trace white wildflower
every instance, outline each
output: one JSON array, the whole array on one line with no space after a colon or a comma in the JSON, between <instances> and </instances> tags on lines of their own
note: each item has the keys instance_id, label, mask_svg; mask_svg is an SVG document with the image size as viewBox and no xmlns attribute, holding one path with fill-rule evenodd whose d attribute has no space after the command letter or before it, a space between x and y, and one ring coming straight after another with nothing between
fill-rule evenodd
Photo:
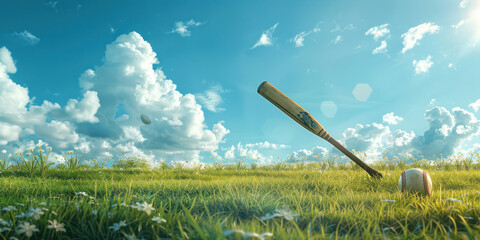
<instances>
[{"instance_id":1,"label":"white wildflower","mask_svg":"<svg viewBox=\"0 0 480 240\"><path fill-rule=\"evenodd\" d=\"M151 211L155 211L155 208L152 207L152 204L148 204L148 203L144 201L141 205L139 202L136 202L136 205L133 205L130 207L135 208L140 211L144 211L145 212L149 215L151 214Z\"/></svg>"},{"instance_id":2,"label":"white wildflower","mask_svg":"<svg viewBox=\"0 0 480 240\"><path fill-rule=\"evenodd\" d=\"M65 224L63 223L59 223L55 220L52 221L50 220L47 221L51 224L46 227L49 229L54 229L57 233L58 231L62 232L66 232L66 229L64 228Z\"/></svg>"},{"instance_id":3,"label":"white wildflower","mask_svg":"<svg viewBox=\"0 0 480 240\"><path fill-rule=\"evenodd\" d=\"M89 196L85 193L87 192L76 192L75 195L78 195Z\"/></svg>"},{"instance_id":4,"label":"white wildflower","mask_svg":"<svg viewBox=\"0 0 480 240\"><path fill-rule=\"evenodd\" d=\"M0 219L0 224L7 226L11 226L12 225L12 221L8 221L8 222L2 219Z\"/></svg>"},{"instance_id":5,"label":"white wildflower","mask_svg":"<svg viewBox=\"0 0 480 240\"><path fill-rule=\"evenodd\" d=\"M34 224L31 224L27 222L26 222L19 224L17 229L16 232L18 234L25 234L29 239L33 234L33 232L37 232L39 231Z\"/></svg>"},{"instance_id":6,"label":"white wildflower","mask_svg":"<svg viewBox=\"0 0 480 240\"><path fill-rule=\"evenodd\" d=\"M5 154L6 154L7 151L6 150L2 150L2 153Z\"/></svg>"},{"instance_id":7,"label":"white wildflower","mask_svg":"<svg viewBox=\"0 0 480 240\"><path fill-rule=\"evenodd\" d=\"M2 208L3 211L8 211L6 212L10 211L15 210L16 212L17 208L13 206L10 206Z\"/></svg>"},{"instance_id":8,"label":"white wildflower","mask_svg":"<svg viewBox=\"0 0 480 240\"><path fill-rule=\"evenodd\" d=\"M461 202L462 204L463 201L458 199L452 198L448 198L444 200L446 201Z\"/></svg>"},{"instance_id":9,"label":"white wildflower","mask_svg":"<svg viewBox=\"0 0 480 240\"><path fill-rule=\"evenodd\" d=\"M244 232L243 230L237 229L233 229L224 232L224 236L226 237L235 233L241 234L243 237L243 239L255 238L263 240L267 237L272 237L273 235L272 233L266 232L260 234L252 232Z\"/></svg>"},{"instance_id":10,"label":"white wildflower","mask_svg":"<svg viewBox=\"0 0 480 240\"><path fill-rule=\"evenodd\" d=\"M32 216L31 212L22 212L21 214L16 216L18 218L27 218Z\"/></svg>"},{"instance_id":11,"label":"white wildflower","mask_svg":"<svg viewBox=\"0 0 480 240\"><path fill-rule=\"evenodd\" d=\"M121 221L118 223L114 223L111 227L110 225L109 229L114 229L112 230L116 231L120 230L121 227L127 226L126 221Z\"/></svg>"},{"instance_id":12,"label":"white wildflower","mask_svg":"<svg viewBox=\"0 0 480 240\"><path fill-rule=\"evenodd\" d=\"M30 208L29 213L30 211L30 216L33 216L35 220L36 220L40 219L40 216L44 214L45 213L41 210L43 209L37 208Z\"/></svg>"},{"instance_id":13,"label":"white wildflower","mask_svg":"<svg viewBox=\"0 0 480 240\"><path fill-rule=\"evenodd\" d=\"M275 218L276 217L284 218L289 221L293 220L295 216L296 217L301 215L297 213L292 213L288 205L283 209L276 209L274 214L272 214L268 213L267 215L260 218L261 221L263 221Z\"/></svg>"},{"instance_id":14,"label":"white wildflower","mask_svg":"<svg viewBox=\"0 0 480 240\"><path fill-rule=\"evenodd\" d=\"M158 217L154 217L151 219L159 224L163 223L161 222L166 222L166 220L157 216Z\"/></svg>"},{"instance_id":15,"label":"white wildflower","mask_svg":"<svg viewBox=\"0 0 480 240\"><path fill-rule=\"evenodd\" d=\"M396 200L381 200L381 202L394 203L396 203Z\"/></svg>"}]
</instances>

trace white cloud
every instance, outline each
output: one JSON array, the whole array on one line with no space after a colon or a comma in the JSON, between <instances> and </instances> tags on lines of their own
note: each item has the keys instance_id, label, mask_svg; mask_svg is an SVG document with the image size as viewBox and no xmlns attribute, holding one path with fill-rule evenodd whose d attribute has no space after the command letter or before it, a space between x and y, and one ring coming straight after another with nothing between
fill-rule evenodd
<instances>
[{"instance_id":1,"label":"white cloud","mask_svg":"<svg viewBox=\"0 0 480 240\"><path fill-rule=\"evenodd\" d=\"M333 40L332 38L331 43L336 44L340 43L343 39L344 38L340 35L337 35Z\"/></svg>"},{"instance_id":2,"label":"white cloud","mask_svg":"<svg viewBox=\"0 0 480 240\"><path fill-rule=\"evenodd\" d=\"M475 111L473 112L477 112L480 108L480 99L479 99L473 103L472 103L467 106L471 108Z\"/></svg>"},{"instance_id":3,"label":"white cloud","mask_svg":"<svg viewBox=\"0 0 480 240\"><path fill-rule=\"evenodd\" d=\"M79 135L75 132L73 124L66 122L58 121L53 119L51 122L43 124L37 125L35 127L35 133L42 138L47 139L51 143L53 148L58 149L65 149L70 145L76 143L79 139Z\"/></svg>"},{"instance_id":4,"label":"white cloud","mask_svg":"<svg viewBox=\"0 0 480 240\"><path fill-rule=\"evenodd\" d=\"M386 41L382 41L380 46L379 46L372 51L372 54L385 53L387 52L387 45Z\"/></svg>"},{"instance_id":5,"label":"white cloud","mask_svg":"<svg viewBox=\"0 0 480 240\"><path fill-rule=\"evenodd\" d=\"M289 40L294 42L296 47L303 47L304 45L304 41L306 37L312 33L320 32L320 29L318 25L311 30L306 32L304 31L298 34L293 38L295 39Z\"/></svg>"},{"instance_id":6,"label":"white cloud","mask_svg":"<svg viewBox=\"0 0 480 240\"><path fill-rule=\"evenodd\" d=\"M458 29L467 23L468 23L468 20L462 19L464 20L462 20L456 24L455 25L451 25L452 28L457 29Z\"/></svg>"},{"instance_id":7,"label":"white cloud","mask_svg":"<svg viewBox=\"0 0 480 240\"><path fill-rule=\"evenodd\" d=\"M40 40L39 38L33 35L33 34L26 30L22 31L24 32L14 32L13 35L18 37L23 40L28 44L33 46L34 45L38 44Z\"/></svg>"},{"instance_id":8,"label":"white cloud","mask_svg":"<svg viewBox=\"0 0 480 240\"><path fill-rule=\"evenodd\" d=\"M94 85L93 80L94 75L95 77L95 73L92 69L88 69L80 76L79 80L79 84L82 89L86 91L87 90L91 89Z\"/></svg>"},{"instance_id":9,"label":"white cloud","mask_svg":"<svg viewBox=\"0 0 480 240\"><path fill-rule=\"evenodd\" d=\"M347 128L343 133L341 141L349 150L354 149L358 152L364 152L371 156L378 156L382 154L381 149L385 148L387 139L391 132L388 126L376 123L367 124L366 125L358 124L353 128Z\"/></svg>"},{"instance_id":10,"label":"white cloud","mask_svg":"<svg viewBox=\"0 0 480 240\"><path fill-rule=\"evenodd\" d=\"M193 19L192 19L187 22L180 21L175 23L175 27L173 31L172 29L172 33L177 33L181 35L182 37L186 37L191 35L191 31L188 29L192 27L197 27L203 24L204 23L194 21Z\"/></svg>"},{"instance_id":11,"label":"white cloud","mask_svg":"<svg viewBox=\"0 0 480 240\"><path fill-rule=\"evenodd\" d=\"M401 36L403 39L403 44L404 46L402 50L402 53L404 53L408 50L413 48L414 46L419 44L418 42L427 34L433 34L438 32L440 28L439 26L429 22L428 23L424 23L417 26L409 29L407 33L402 34Z\"/></svg>"},{"instance_id":12,"label":"white cloud","mask_svg":"<svg viewBox=\"0 0 480 240\"><path fill-rule=\"evenodd\" d=\"M319 146L315 146L310 150L305 149L301 149L292 153L290 156L290 159L286 162L292 162L297 161L295 162L302 161L315 161L317 160L313 158L319 158L323 159L326 155L330 153L330 152L327 148Z\"/></svg>"},{"instance_id":13,"label":"white cloud","mask_svg":"<svg viewBox=\"0 0 480 240\"><path fill-rule=\"evenodd\" d=\"M223 148L224 154L225 159L230 161L246 159L249 162L254 162L260 164L269 164L274 162L279 157L278 150L283 149L290 148L287 145L271 143L267 141L263 142L246 144L239 143L235 146L232 145L231 147Z\"/></svg>"},{"instance_id":14,"label":"white cloud","mask_svg":"<svg viewBox=\"0 0 480 240\"><path fill-rule=\"evenodd\" d=\"M202 93L195 94L196 99L208 110L214 112L218 112L226 110L224 108L220 108L219 106L223 101L222 97L220 94L225 92L221 86L220 85L216 85Z\"/></svg>"},{"instance_id":15,"label":"white cloud","mask_svg":"<svg viewBox=\"0 0 480 240\"><path fill-rule=\"evenodd\" d=\"M9 143L7 142L17 141L19 140L20 134L22 130L19 126L13 125L6 123L0 121L0 145L5 145Z\"/></svg>"},{"instance_id":16,"label":"white cloud","mask_svg":"<svg viewBox=\"0 0 480 240\"><path fill-rule=\"evenodd\" d=\"M278 23L276 23L276 24L267 30L263 32L260 38L254 45L251 49L253 49L260 46L270 46L272 45L272 41L273 33L278 25Z\"/></svg>"},{"instance_id":17,"label":"white cloud","mask_svg":"<svg viewBox=\"0 0 480 240\"><path fill-rule=\"evenodd\" d=\"M309 35L305 32L302 32L298 34L294 37L293 42L294 42L296 47L303 47L304 45L304 41L306 36L307 36Z\"/></svg>"},{"instance_id":18,"label":"white cloud","mask_svg":"<svg viewBox=\"0 0 480 240\"><path fill-rule=\"evenodd\" d=\"M471 149L463 149L462 144L467 141L480 134L480 122L472 113L458 107L454 108L450 111L442 107L435 107L426 110L424 116L430 127L421 135L417 135L412 131L397 130L392 132L389 127L378 123L366 124L358 124L353 128L346 129L339 140L346 148L350 150L355 149L356 152L365 152L368 156L367 160L371 161L372 157L378 160L384 160L379 158L387 157L391 159L395 156L402 155L410 155L418 158L423 157L431 158L434 155L438 156L441 154L446 157L461 153L470 153L478 150L479 145L475 146ZM321 155L310 150L302 149L291 155L298 160L304 157L309 157L313 155ZM322 149L320 153L343 156L340 152L332 147L330 150Z\"/></svg>"},{"instance_id":19,"label":"white cloud","mask_svg":"<svg viewBox=\"0 0 480 240\"><path fill-rule=\"evenodd\" d=\"M27 144L25 137L50 143L56 151L66 151L76 147L89 151L89 157L117 157L122 152L140 157L148 157L149 159L175 161L182 160L199 161L201 152L214 152L224 140L225 135L229 133L221 121L208 128L205 122L204 113L192 94L183 94L176 90L176 85L164 75L160 68L153 68L158 62L150 44L135 32L117 37L116 41L107 46L103 64L92 70L87 70L78 81L84 92L82 100L70 99L63 109L59 104L44 101L42 105L33 105L34 99L29 97L27 88L14 83L8 74L6 64L0 64L0 112L0 122L3 132L0 133L0 144L6 144L5 149L14 150ZM146 114L151 117L152 123L147 126L140 121L140 114ZM122 117L116 116L120 108Z\"/></svg>"},{"instance_id":20,"label":"white cloud","mask_svg":"<svg viewBox=\"0 0 480 240\"><path fill-rule=\"evenodd\" d=\"M94 70L94 74L89 73L87 81L91 91L96 91L101 104L95 116L99 119L99 123L83 123L78 125L78 132L91 138L96 137L108 140L114 149L106 149L114 155L117 150L116 145L120 144L134 152L147 151L152 151L156 159L177 160L199 160L199 153L203 151L214 151L223 140L224 136L230 132L220 123L214 124L212 129L207 129L204 120L204 113L192 94L183 94L176 90L176 86L172 80L167 79L160 68L154 69L153 65L158 63L156 56L149 43L144 40L141 35L135 32L128 34L122 35L106 47L105 63ZM134 132L136 128L145 140L132 145L122 129L125 126L130 126L129 131ZM113 118L120 104L128 118L117 119ZM144 125L140 119L141 114L146 114L151 118L152 124ZM107 151L93 148L92 151L103 152Z\"/></svg>"},{"instance_id":21,"label":"white cloud","mask_svg":"<svg viewBox=\"0 0 480 240\"><path fill-rule=\"evenodd\" d=\"M5 47L1 47L3 48L0 48L0 65L2 65L5 67L5 71L8 73L16 73L17 70L13 59L11 56L11 52Z\"/></svg>"},{"instance_id":22,"label":"white cloud","mask_svg":"<svg viewBox=\"0 0 480 240\"><path fill-rule=\"evenodd\" d=\"M100 106L100 104L97 92L93 91L88 91L84 93L83 99L79 102L74 99L70 99L65 107L65 111L69 116L72 120L73 119L78 122L90 122L94 123L99 121L99 119L95 117L97 111Z\"/></svg>"},{"instance_id":23,"label":"white cloud","mask_svg":"<svg viewBox=\"0 0 480 240\"><path fill-rule=\"evenodd\" d=\"M375 41L377 41L381 38L385 37L389 37L390 33L390 31L388 28L389 24L384 24L382 25L373 27L368 30L365 33L366 36L371 35L372 35Z\"/></svg>"},{"instance_id":24,"label":"white cloud","mask_svg":"<svg viewBox=\"0 0 480 240\"><path fill-rule=\"evenodd\" d=\"M273 149L275 150L289 148L289 146L283 144L279 144L271 143L267 141L263 141L265 142L261 142L252 144L246 144L245 147L250 148L254 148L256 147L262 149Z\"/></svg>"},{"instance_id":25,"label":"white cloud","mask_svg":"<svg viewBox=\"0 0 480 240\"><path fill-rule=\"evenodd\" d=\"M403 120L403 118L395 115L393 112L392 112L385 114L382 119L384 123L391 125L397 125L398 123L399 122Z\"/></svg>"},{"instance_id":26,"label":"white cloud","mask_svg":"<svg viewBox=\"0 0 480 240\"><path fill-rule=\"evenodd\" d=\"M428 72L431 67L432 67L433 63L431 60L431 56L428 56L426 59L422 60L413 60L413 64L415 68L415 73L417 74L424 73Z\"/></svg>"},{"instance_id":27,"label":"white cloud","mask_svg":"<svg viewBox=\"0 0 480 240\"><path fill-rule=\"evenodd\" d=\"M459 7L461 8L465 8L467 5L469 1L470 0L463 0L459 3Z\"/></svg>"}]
</instances>

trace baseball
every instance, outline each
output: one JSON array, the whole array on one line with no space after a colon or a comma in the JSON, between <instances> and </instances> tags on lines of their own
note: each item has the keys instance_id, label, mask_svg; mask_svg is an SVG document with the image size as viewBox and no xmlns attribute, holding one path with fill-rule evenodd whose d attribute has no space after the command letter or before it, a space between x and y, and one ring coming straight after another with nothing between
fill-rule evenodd
<instances>
[{"instance_id":1,"label":"baseball","mask_svg":"<svg viewBox=\"0 0 480 240\"><path fill-rule=\"evenodd\" d=\"M399 190L403 192L409 192L416 193L425 194L429 196L431 195L432 187L432 182L430 176L424 170L417 168L414 168L403 171L399 179L398 184Z\"/></svg>"}]
</instances>

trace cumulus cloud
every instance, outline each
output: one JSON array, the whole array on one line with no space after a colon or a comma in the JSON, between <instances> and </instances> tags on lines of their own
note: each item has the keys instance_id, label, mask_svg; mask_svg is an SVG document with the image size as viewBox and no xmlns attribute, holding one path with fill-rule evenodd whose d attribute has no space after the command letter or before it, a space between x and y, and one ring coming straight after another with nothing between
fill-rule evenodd
<instances>
[{"instance_id":1,"label":"cumulus cloud","mask_svg":"<svg viewBox=\"0 0 480 240\"><path fill-rule=\"evenodd\" d=\"M271 143L267 141L263 142L245 144L239 143L235 146L233 145L229 147L221 149L224 151L224 156L226 160L231 161L243 159L253 162L261 164L269 164L274 162L279 157L277 151L281 149L290 148L287 145Z\"/></svg>"},{"instance_id":2,"label":"cumulus cloud","mask_svg":"<svg viewBox=\"0 0 480 240\"><path fill-rule=\"evenodd\" d=\"M479 99L473 103L472 103L467 106L471 108L475 111L473 112L477 112L480 108L480 99Z\"/></svg>"},{"instance_id":3,"label":"cumulus cloud","mask_svg":"<svg viewBox=\"0 0 480 240\"><path fill-rule=\"evenodd\" d=\"M397 125L398 123L399 122L403 120L403 118L395 115L393 112L392 112L385 114L383 117L383 122L390 125Z\"/></svg>"},{"instance_id":4,"label":"cumulus cloud","mask_svg":"<svg viewBox=\"0 0 480 240\"><path fill-rule=\"evenodd\" d=\"M433 23L429 22L428 23L424 23L410 29L405 33L400 36L403 38L403 44L404 46L402 50L402 53L404 53L408 50L413 48L416 45L418 45L420 40L427 34L433 34L438 32L440 28L439 26Z\"/></svg>"},{"instance_id":5,"label":"cumulus cloud","mask_svg":"<svg viewBox=\"0 0 480 240\"><path fill-rule=\"evenodd\" d=\"M1 47L3 48L0 48L0 64L1 64L5 67L5 71L8 73L16 73L17 70L13 59L11 56L11 52L5 47Z\"/></svg>"},{"instance_id":6,"label":"cumulus cloud","mask_svg":"<svg viewBox=\"0 0 480 240\"><path fill-rule=\"evenodd\" d=\"M191 33L190 29L193 27L197 27L203 24L204 23L198 22L196 22L196 21L192 19L187 22L180 21L175 23L175 27L172 31L172 33L177 33L183 37L187 37L191 35Z\"/></svg>"},{"instance_id":7,"label":"cumulus cloud","mask_svg":"<svg viewBox=\"0 0 480 240\"><path fill-rule=\"evenodd\" d=\"M39 136L44 139L48 139L48 140L52 145L55 149L65 149L70 145L77 142L79 140L79 136L74 129L74 125L68 122L64 122L55 120L52 120L51 122L43 124L35 125L35 133Z\"/></svg>"},{"instance_id":8,"label":"cumulus cloud","mask_svg":"<svg viewBox=\"0 0 480 240\"><path fill-rule=\"evenodd\" d=\"M388 28L389 24L384 24L382 25L373 27L366 31L365 34L366 36L371 35L372 35L375 41L377 41L381 38L385 37L389 37L390 33L390 31Z\"/></svg>"},{"instance_id":9,"label":"cumulus cloud","mask_svg":"<svg viewBox=\"0 0 480 240\"><path fill-rule=\"evenodd\" d=\"M382 41L380 46L379 46L372 51L372 54L386 53L387 51L387 45L386 41Z\"/></svg>"},{"instance_id":10,"label":"cumulus cloud","mask_svg":"<svg viewBox=\"0 0 480 240\"><path fill-rule=\"evenodd\" d=\"M296 47L302 47L304 46L304 42L306 37L313 33L320 32L320 29L318 25L311 30L305 32L305 31L298 33L300 34L295 35L295 37L291 40L289 41L293 41Z\"/></svg>"},{"instance_id":11,"label":"cumulus cloud","mask_svg":"<svg viewBox=\"0 0 480 240\"><path fill-rule=\"evenodd\" d=\"M22 130L19 126L6 123L0 121L0 145L5 145L9 143L7 142L17 141L19 140L20 134Z\"/></svg>"},{"instance_id":12,"label":"cumulus cloud","mask_svg":"<svg viewBox=\"0 0 480 240\"><path fill-rule=\"evenodd\" d=\"M208 110L214 112L218 112L223 111L226 109L219 107L223 101L221 94L225 92L221 86L220 85L216 85L214 86L202 93L195 94L196 99Z\"/></svg>"},{"instance_id":13,"label":"cumulus cloud","mask_svg":"<svg viewBox=\"0 0 480 240\"><path fill-rule=\"evenodd\" d=\"M90 90L97 92L100 104L96 116L100 121L96 123L87 122L79 124L78 132L87 136L107 139L114 149L107 149L110 153L115 152L115 145L121 144L127 148L131 145L131 151L145 152L152 151L157 159L178 160L190 160L199 159L199 153L203 151L215 151L228 131L221 122L213 125L212 129L207 129L204 120L204 113L193 94L183 94L176 90L176 85L166 77L160 68L153 68L159 62L149 43L144 40L141 35L135 32L127 34L119 36L115 41L107 46L104 64L91 71L86 72L83 82ZM125 134L123 126L129 126L129 133L138 131L145 140L140 142L131 141ZM144 125L140 119L141 114L147 114L151 119L151 125ZM123 114L129 117L115 118L115 113L119 111L119 106L122 106ZM100 152L105 150L92 148L92 151Z\"/></svg>"},{"instance_id":14,"label":"cumulus cloud","mask_svg":"<svg viewBox=\"0 0 480 240\"><path fill-rule=\"evenodd\" d=\"M59 104L53 104L45 100L42 105L37 106L30 103L35 99L30 99L28 93L28 89L17 84L10 79L9 73L13 73L17 71L10 53L5 47L0 50L0 102L3 104L0 104L0 121L11 124L25 126L31 126L43 122L46 114L49 111L56 108L60 108Z\"/></svg>"},{"instance_id":15,"label":"cumulus cloud","mask_svg":"<svg viewBox=\"0 0 480 240\"><path fill-rule=\"evenodd\" d=\"M276 23L276 24L267 30L263 32L259 40L255 43L251 49L258 48L256 47L263 46L271 46L272 44L272 40L273 34L275 30L278 25L278 23Z\"/></svg>"},{"instance_id":16,"label":"cumulus cloud","mask_svg":"<svg viewBox=\"0 0 480 240\"><path fill-rule=\"evenodd\" d=\"M314 161L316 160L312 158L324 158L326 154L327 155L331 153L331 151L324 147L319 146L315 146L310 150L305 149L301 149L292 153L287 161L287 162L300 161Z\"/></svg>"},{"instance_id":17,"label":"cumulus cloud","mask_svg":"<svg viewBox=\"0 0 480 240\"><path fill-rule=\"evenodd\" d=\"M436 106L425 111L424 117L428 124L428 129L421 135L417 135L412 131L408 132L400 129L392 131L389 126L377 123L365 124L358 124L352 128L347 128L338 141L348 149L366 153L368 157L366 161L387 157L391 159L395 156L402 155L407 155L419 158L424 157L430 158L434 155L450 156L461 153L468 154L478 150L480 145L475 145L470 149L463 149L462 144L466 141L471 140L473 136L480 136L480 122L472 113L457 106L450 111L443 107ZM324 154L344 156L339 151L333 148L328 149L321 147L317 147L317 151L302 149L295 152L292 155L296 160L303 159L316 155L323 156Z\"/></svg>"},{"instance_id":18,"label":"cumulus cloud","mask_svg":"<svg viewBox=\"0 0 480 240\"><path fill-rule=\"evenodd\" d=\"M33 35L33 34L26 30L22 31L24 32L14 32L13 35L21 39L26 43L33 46L34 45L38 44L40 40L39 38Z\"/></svg>"},{"instance_id":19,"label":"cumulus cloud","mask_svg":"<svg viewBox=\"0 0 480 240\"><path fill-rule=\"evenodd\" d=\"M50 144L57 151L70 150L75 147L88 151L91 158L120 157L122 152L127 156L145 157L150 159L172 161L185 160L199 162L201 152L215 152L229 130L223 126L223 121L218 122L209 128L205 122L204 114L200 105L192 94L181 94L172 80L167 79L159 67L155 67L158 61L150 45L136 31L120 36L112 43L107 45L103 64L92 69L86 70L78 80L84 96L80 99L69 99L63 109L59 104L45 101L40 105L33 105L34 99L29 97L27 88L14 83L8 74L6 64L4 58L0 66L0 112L0 122L3 132L0 133L0 144L7 144L6 149L14 150L27 144L26 136L30 139L41 140ZM149 125L144 125L139 117L143 114L148 115L153 122ZM10 72L14 69L9 65ZM3 56L10 56L4 52Z\"/></svg>"},{"instance_id":20,"label":"cumulus cloud","mask_svg":"<svg viewBox=\"0 0 480 240\"><path fill-rule=\"evenodd\" d=\"M431 58L433 57L429 56L426 59L422 60L413 60L413 64L415 68L415 73L417 74L424 73L428 72L431 67L432 67L433 63L431 60Z\"/></svg>"},{"instance_id":21,"label":"cumulus cloud","mask_svg":"<svg viewBox=\"0 0 480 240\"><path fill-rule=\"evenodd\" d=\"M79 103L76 99L70 99L65 107L65 112L69 115L71 119L73 119L78 122L90 122L94 123L99 121L99 119L95 117L97 111L100 106L100 104L97 92L93 91L86 91L82 99Z\"/></svg>"},{"instance_id":22,"label":"cumulus cloud","mask_svg":"<svg viewBox=\"0 0 480 240\"><path fill-rule=\"evenodd\" d=\"M362 152L367 152L369 156L376 156L385 155L390 157L399 154L407 154L419 157L421 156L430 157L441 154L448 156L464 151L461 144L473 136L479 135L480 126L480 122L472 113L458 107L454 108L450 111L443 107L435 107L426 111L424 116L429 125L429 129L422 135L417 136L412 132L409 133L402 130L398 130L392 133L388 126L377 124L358 125L354 128L345 130L341 141L346 144L347 149L355 149Z\"/></svg>"}]
</instances>

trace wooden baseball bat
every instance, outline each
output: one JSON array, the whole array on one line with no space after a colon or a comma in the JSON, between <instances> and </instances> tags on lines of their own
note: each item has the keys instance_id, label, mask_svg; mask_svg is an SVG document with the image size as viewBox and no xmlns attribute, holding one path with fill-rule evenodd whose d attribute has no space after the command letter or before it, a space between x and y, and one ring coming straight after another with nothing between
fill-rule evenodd
<instances>
[{"instance_id":1,"label":"wooden baseball bat","mask_svg":"<svg viewBox=\"0 0 480 240\"><path fill-rule=\"evenodd\" d=\"M257 92L268 100L289 116L298 123L305 128L316 135L326 140L343 153L367 172L371 177L376 178L383 178L382 174L369 166L353 154L333 138L328 133L318 121L311 116L308 112L295 102L276 88L266 81L265 80L258 88Z\"/></svg>"}]
</instances>

